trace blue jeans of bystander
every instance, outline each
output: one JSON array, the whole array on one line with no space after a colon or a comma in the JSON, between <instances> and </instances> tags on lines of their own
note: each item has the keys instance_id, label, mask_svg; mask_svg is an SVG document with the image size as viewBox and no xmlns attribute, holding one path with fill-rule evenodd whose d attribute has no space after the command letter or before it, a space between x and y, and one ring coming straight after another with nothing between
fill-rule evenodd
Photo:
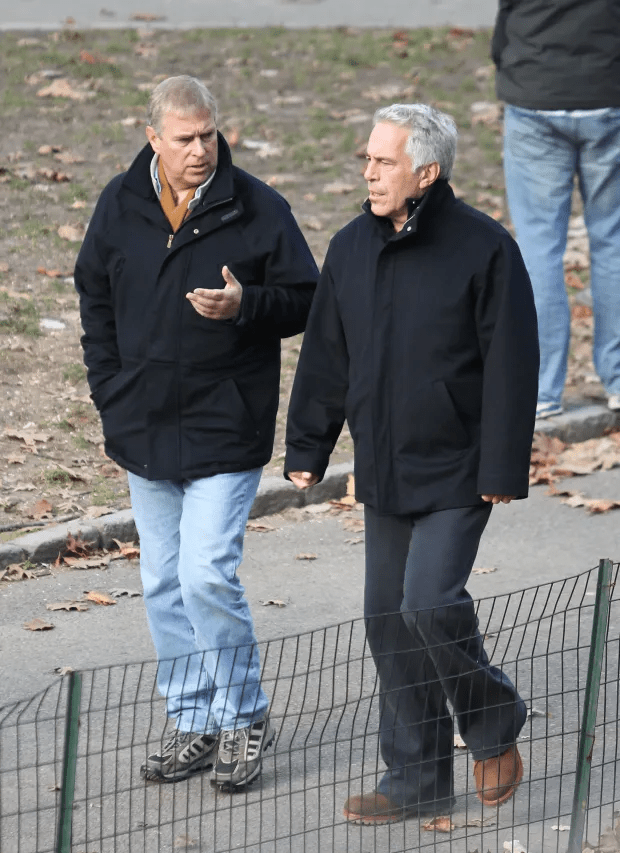
<instances>
[{"instance_id":1,"label":"blue jeans of bystander","mask_svg":"<svg viewBox=\"0 0 620 853\"><path fill-rule=\"evenodd\" d=\"M565 383L570 334L570 313L564 280L563 263L575 175L582 195L585 221L590 241L591 275L594 321L593 359L596 370L608 394L620 394L620 108L564 112L542 112L506 105L504 140L504 166L508 202L518 241L532 282L538 315L541 356L538 402L560 404Z\"/></svg>"},{"instance_id":2,"label":"blue jeans of bystander","mask_svg":"<svg viewBox=\"0 0 620 853\"><path fill-rule=\"evenodd\" d=\"M141 545L141 571L148 622L159 661L157 684L166 701L168 714L181 731L205 732L211 734L248 726L266 716L268 701L260 685L260 663L250 611L236 571L241 561L245 526L261 475L261 468L249 471L184 481L150 481L129 473L128 477L133 510Z\"/></svg>"}]
</instances>

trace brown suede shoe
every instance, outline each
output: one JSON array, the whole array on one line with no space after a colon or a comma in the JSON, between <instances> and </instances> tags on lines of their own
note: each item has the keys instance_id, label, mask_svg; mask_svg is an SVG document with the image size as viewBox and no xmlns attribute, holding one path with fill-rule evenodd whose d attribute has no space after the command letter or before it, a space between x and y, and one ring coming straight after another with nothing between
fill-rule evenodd
<instances>
[{"instance_id":1,"label":"brown suede shoe","mask_svg":"<svg viewBox=\"0 0 620 853\"><path fill-rule=\"evenodd\" d=\"M504 803L513 796L523 776L523 764L516 744L500 755L484 760L474 761L473 773L475 780L478 797L485 806L496 806Z\"/></svg>"},{"instance_id":2,"label":"brown suede shoe","mask_svg":"<svg viewBox=\"0 0 620 853\"><path fill-rule=\"evenodd\" d=\"M347 820L353 823L367 825L381 825L404 820L407 815L416 813L417 809L407 809L400 805L393 803L385 795L376 792L349 797L344 804L343 814Z\"/></svg>"},{"instance_id":3,"label":"brown suede shoe","mask_svg":"<svg viewBox=\"0 0 620 853\"><path fill-rule=\"evenodd\" d=\"M425 802L408 807L393 803L387 796L375 791L370 793L350 797L345 802L343 812L346 819L353 823L365 825L381 825L401 821L412 816L450 814L454 806L454 799L449 799Z\"/></svg>"}]
</instances>

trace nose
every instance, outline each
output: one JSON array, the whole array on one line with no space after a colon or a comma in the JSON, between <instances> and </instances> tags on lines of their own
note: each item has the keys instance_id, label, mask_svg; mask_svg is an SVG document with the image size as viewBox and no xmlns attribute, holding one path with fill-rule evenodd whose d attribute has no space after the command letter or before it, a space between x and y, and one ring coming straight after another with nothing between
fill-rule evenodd
<instances>
[{"instance_id":1,"label":"nose","mask_svg":"<svg viewBox=\"0 0 620 853\"><path fill-rule=\"evenodd\" d=\"M368 182L374 180L375 171L373 166L372 161L368 160L363 175L364 179Z\"/></svg>"},{"instance_id":2,"label":"nose","mask_svg":"<svg viewBox=\"0 0 620 853\"><path fill-rule=\"evenodd\" d=\"M202 158L206 149L206 145L203 141L200 136L195 136L193 140L192 147L192 151L197 157Z\"/></svg>"}]
</instances>

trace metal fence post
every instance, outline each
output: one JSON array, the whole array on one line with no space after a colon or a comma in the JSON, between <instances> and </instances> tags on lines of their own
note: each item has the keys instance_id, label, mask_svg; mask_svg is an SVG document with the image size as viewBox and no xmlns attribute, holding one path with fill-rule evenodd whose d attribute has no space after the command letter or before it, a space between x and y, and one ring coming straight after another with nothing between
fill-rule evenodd
<instances>
[{"instance_id":1,"label":"metal fence post","mask_svg":"<svg viewBox=\"0 0 620 853\"><path fill-rule=\"evenodd\" d=\"M567 853L581 853L586 817L591 769L591 761L595 738L595 729L603 659L608 628L612 585L611 581L613 565L611 559L602 559L599 564L590 649L584 703L576 769L576 775L570 831Z\"/></svg>"},{"instance_id":2,"label":"metal fence post","mask_svg":"<svg viewBox=\"0 0 620 853\"><path fill-rule=\"evenodd\" d=\"M77 755L80 704L81 698L81 673L72 672L67 675L67 688L68 692L61 789L57 835L56 853L71 853L72 815L74 801Z\"/></svg>"}]
</instances>

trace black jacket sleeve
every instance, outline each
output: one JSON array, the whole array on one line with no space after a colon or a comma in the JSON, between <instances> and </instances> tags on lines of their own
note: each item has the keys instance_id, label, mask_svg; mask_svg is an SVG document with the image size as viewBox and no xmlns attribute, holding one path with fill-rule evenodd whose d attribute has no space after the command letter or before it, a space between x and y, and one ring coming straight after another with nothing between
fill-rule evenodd
<instances>
[{"instance_id":1,"label":"black jacket sleeve","mask_svg":"<svg viewBox=\"0 0 620 853\"><path fill-rule=\"evenodd\" d=\"M273 243L266 257L263 285L250 285L243 287L242 300L237 325L260 324L262 329L271 328L282 338L301 333L305 328L319 273L309 248L290 210L280 205L272 211L279 217L277 222L271 221L268 226L275 231Z\"/></svg>"},{"instance_id":2,"label":"black jacket sleeve","mask_svg":"<svg viewBox=\"0 0 620 853\"><path fill-rule=\"evenodd\" d=\"M501 63L501 55L507 43L506 28L507 20L514 0L499 0L499 5L492 37L491 46L491 57L496 67L499 68Z\"/></svg>"},{"instance_id":3,"label":"black jacket sleeve","mask_svg":"<svg viewBox=\"0 0 620 853\"><path fill-rule=\"evenodd\" d=\"M481 449L478 482L478 494L501 494L525 497L528 493L529 468L538 386L539 354L537 320L530 280L516 242L507 234L492 256L483 280L478 282L476 312L476 322L480 349L484 363L481 426Z\"/></svg>"},{"instance_id":4,"label":"black jacket sleeve","mask_svg":"<svg viewBox=\"0 0 620 853\"><path fill-rule=\"evenodd\" d=\"M75 286L79 296L81 320L84 333L81 339L89 384L92 398L97 406L97 389L119 372L121 365L117 341L115 320L110 287L110 282L102 239L107 215L107 202L108 192L104 191L95 209L77 259L74 275Z\"/></svg>"},{"instance_id":5,"label":"black jacket sleeve","mask_svg":"<svg viewBox=\"0 0 620 853\"><path fill-rule=\"evenodd\" d=\"M328 252L312 306L302 346L292 392L288 415L286 439L285 477L292 471L308 471L323 478L331 454L342 429L345 418L345 400L348 388L349 356L333 282L329 269L329 256Z\"/></svg>"}]
</instances>

